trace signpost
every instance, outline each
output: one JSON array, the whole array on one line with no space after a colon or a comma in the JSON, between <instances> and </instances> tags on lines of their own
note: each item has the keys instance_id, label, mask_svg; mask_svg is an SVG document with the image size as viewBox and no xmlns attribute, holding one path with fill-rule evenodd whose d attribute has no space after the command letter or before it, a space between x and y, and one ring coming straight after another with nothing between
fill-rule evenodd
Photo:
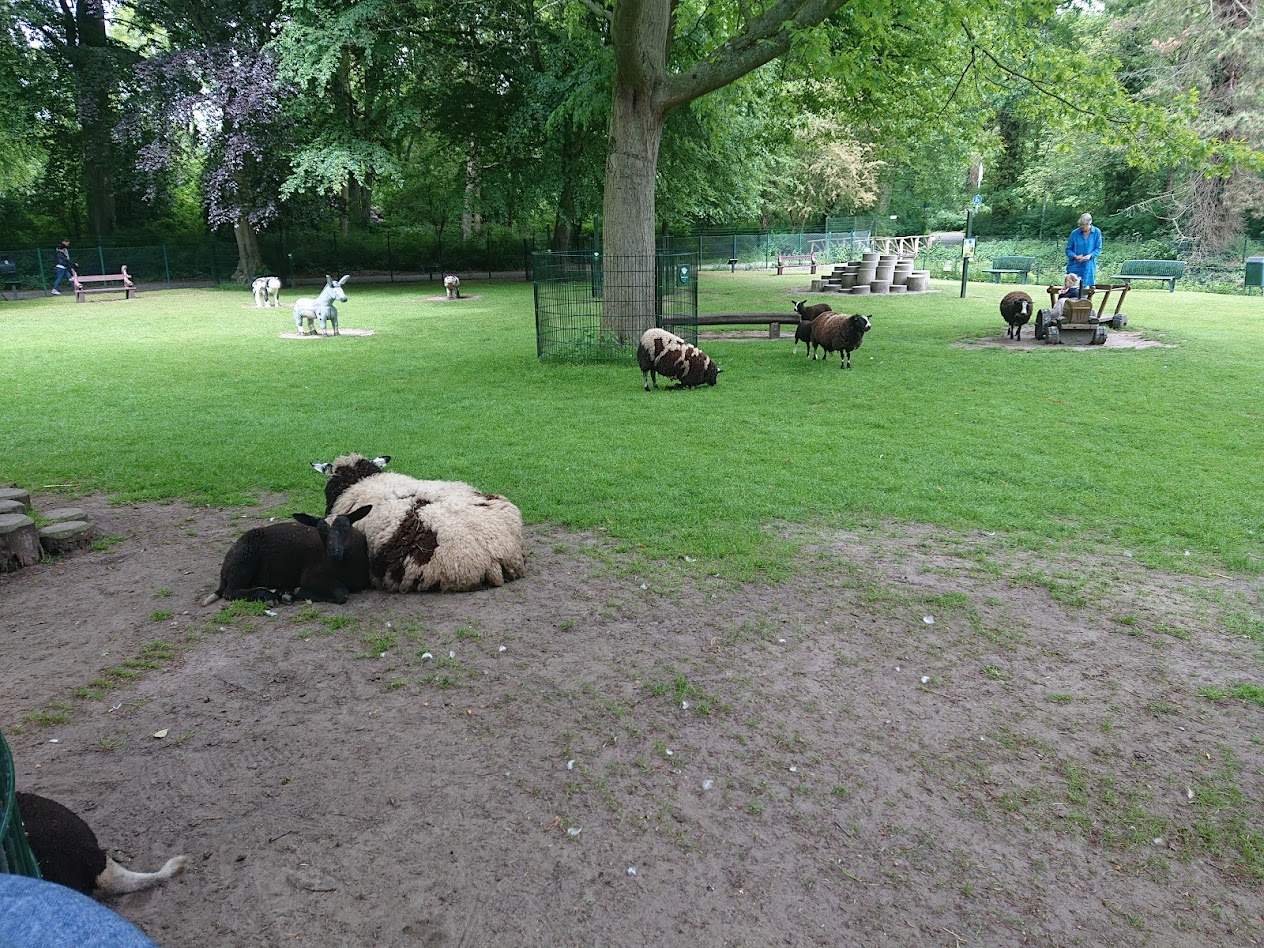
<instances>
[{"instance_id":1,"label":"signpost","mask_svg":"<svg viewBox=\"0 0 1264 948\"><path fill-rule=\"evenodd\" d=\"M967 210L967 219L966 234L963 243L962 277L961 279L960 298L966 298L968 271L970 261L973 257L976 243L972 236L972 223L975 210L982 202L981 195L976 194L973 203Z\"/></svg>"}]
</instances>

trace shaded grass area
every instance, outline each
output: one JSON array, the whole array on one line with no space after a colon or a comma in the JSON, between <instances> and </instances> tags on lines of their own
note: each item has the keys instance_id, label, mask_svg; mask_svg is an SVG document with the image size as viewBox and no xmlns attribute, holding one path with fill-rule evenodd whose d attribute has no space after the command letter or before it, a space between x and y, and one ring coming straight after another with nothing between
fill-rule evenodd
<instances>
[{"instance_id":1,"label":"shaded grass area","mask_svg":"<svg viewBox=\"0 0 1264 948\"><path fill-rule=\"evenodd\" d=\"M966 301L946 282L935 295L865 299L875 323L850 372L790 355L791 341L703 341L726 371L714 389L644 393L636 366L542 364L536 358L530 285L471 285L481 299L433 303L427 287L350 286L342 326L375 329L374 336L313 340L279 339L292 324L287 310L256 310L245 290L149 293L130 303L33 299L6 312L6 346L0 360L7 463L2 477L33 489L103 490L124 499L180 498L207 504L249 503L265 492L283 492L297 509L323 510L322 480L307 464L351 451L394 455L393 469L423 477L465 480L516 501L528 519L606 530L649 557L687 555L734 578L779 574L789 547L770 524L889 518L1047 539L1085 539L1123 545L1156 566L1262 571L1264 498L1246 476L1264 448L1255 380L1264 349L1256 300L1143 290L1129 296L1129 325L1176 348L1082 352L962 350L951 343L1003 329L996 303L1009 287L972 287ZM703 311L788 310L807 277L705 272L700 295ZM837 309L859 301L834 296Z\"/></svg>"}]
</instances>

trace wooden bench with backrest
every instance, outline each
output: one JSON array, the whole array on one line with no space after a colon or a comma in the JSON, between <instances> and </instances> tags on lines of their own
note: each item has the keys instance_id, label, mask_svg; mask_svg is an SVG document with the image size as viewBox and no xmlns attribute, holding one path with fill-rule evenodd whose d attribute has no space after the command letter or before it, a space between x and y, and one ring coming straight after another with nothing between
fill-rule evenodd
<instances>
[{"instance_id":1,"label":"wooden bench with backrest","mask_svg":"<svg viewBox=\"0 0 1264 948\"><path fill-rule=\"evenodd\" d=\"M1169 292L1174 292L1175 281L1183 275L1185 263L1179 260L1125 260L1121 266L1121 272L1112 276L1112 279L1122 281L1130 286L1132 280L1155 280L1169 283Z\"/></svg>"},{"instance_id":2,"label":"wooden bench with backrest","mask_svg":"<svg viewBox=\"0 0 1264 948\"><path fill-rule=\"evenodd\" d=\"M785 266L806 265L810 265L810 274L817 274L817 261L814 253L803 255L777 254L777 275L783 275Z\"/></svg>"},{"instance_id":3,"label":"wooden bench with backrest","mask_svg":"<svg viewBox=\"0 0 1264 948\"><path fill-rule=\"evenodd\" d=\"M1010 274L1021 276L1021 282L1027 285L1029 276L1033 269L1037 269L1036 258L1031 256L1000 256L992 259L992 267L983 271L993 275L994 283L1000 283L1003 275Z\"/></svg>"},{"instance_id":4,"label":"wooden bench with backrest","mask_svg":"<svg viewBox=\"0 0 1264 948\"><path fill-rule=\"evenodd\" d=\"M123 292L126 300L134 299L137 291L127 270L126 266L120 266L120 274L110 274L94 276L79 276L75 270L71 270L71 277L76 296L76 301L82 303L87 302L87 294L92 293ZM90 286L90 284L104 284L100 286Z\"/></svg>"},{"instance_id":5,"label":"wooden bench with backrest","mask_svg":"<svg viewBox=\"0 0 1264 948\"><path fill-rule=\"evenodd\" d=\"M768 325L769 329L768 339L780 338L780 326L784 323L798 325L799 320L794 312L765 313L718 313L697 315L696 321L692 316L663 319L663 328L673 332L679 326L695 325L704 326Z\"/></svg>"}]
</instances>

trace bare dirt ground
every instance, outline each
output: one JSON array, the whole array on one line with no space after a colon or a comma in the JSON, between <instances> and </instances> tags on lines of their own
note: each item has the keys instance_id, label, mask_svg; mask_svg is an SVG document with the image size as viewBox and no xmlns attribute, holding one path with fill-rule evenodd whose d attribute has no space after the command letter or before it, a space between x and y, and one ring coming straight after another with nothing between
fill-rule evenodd
<instances>
[{"instance_id":1,"label":"bare dirt ground","mask_svg":"<svg viewBox=\"0 0 1264 948\"><path fill-rule=\"evenodd\" d=\"M73 501L97 518L106 546L0 576L0 722L15 756L19 788L48 794L78 810L121 863L151 870L176 851L192 854L191 871L161 888L110 903L164 946L357 945L968 945L1255 946L1263 939L1260 705L1202 690L1260 681L1261 583L1257 578L1169 575L1145 569L1121 551L1092 563L1055 549L1036 555L1002 535L958 535L891 524L839 533L786 528L806 545L787 582L737 585L699 574L695 563L639 563L607 539L536 526L529 531L529 576L503 588L462 595L361 594L345 606L281 605L272 617L201 606L231 541L263 512L109 503L93 496ZM65 498L35 497L37 507L65 506Z\"/></svg>"}]
</instances>

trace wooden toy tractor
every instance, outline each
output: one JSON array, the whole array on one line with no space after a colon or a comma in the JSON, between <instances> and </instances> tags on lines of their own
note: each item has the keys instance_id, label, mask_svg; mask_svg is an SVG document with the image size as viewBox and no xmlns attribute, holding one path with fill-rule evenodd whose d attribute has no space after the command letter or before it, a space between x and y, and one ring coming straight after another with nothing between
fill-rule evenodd
<instances>
[{"instance_id":1,"label":"wooden toy tractor","mask_svg":"<svg viewBox=\"0 0 1264 948\"><path fill-rule=\"evenodd\" d=\"M1051 309L1041 309L1036 315L1035 336L1047 344L1102 345L1106 342L1107 328L1121 329L1127 322L1127 316L1120 311L1129 288L1123 284L1096 284L1085 289L1081 298L1064 300L1061 315L1053 315L1062 287L1052 286L1047 287L1051 302ZM1107 315L1106 310L1112 292L1117 290L1119 294L1113 314ZM1100 305L1094 312L1094 297L1100 293Z\"/></svg>"}]
</instances>

